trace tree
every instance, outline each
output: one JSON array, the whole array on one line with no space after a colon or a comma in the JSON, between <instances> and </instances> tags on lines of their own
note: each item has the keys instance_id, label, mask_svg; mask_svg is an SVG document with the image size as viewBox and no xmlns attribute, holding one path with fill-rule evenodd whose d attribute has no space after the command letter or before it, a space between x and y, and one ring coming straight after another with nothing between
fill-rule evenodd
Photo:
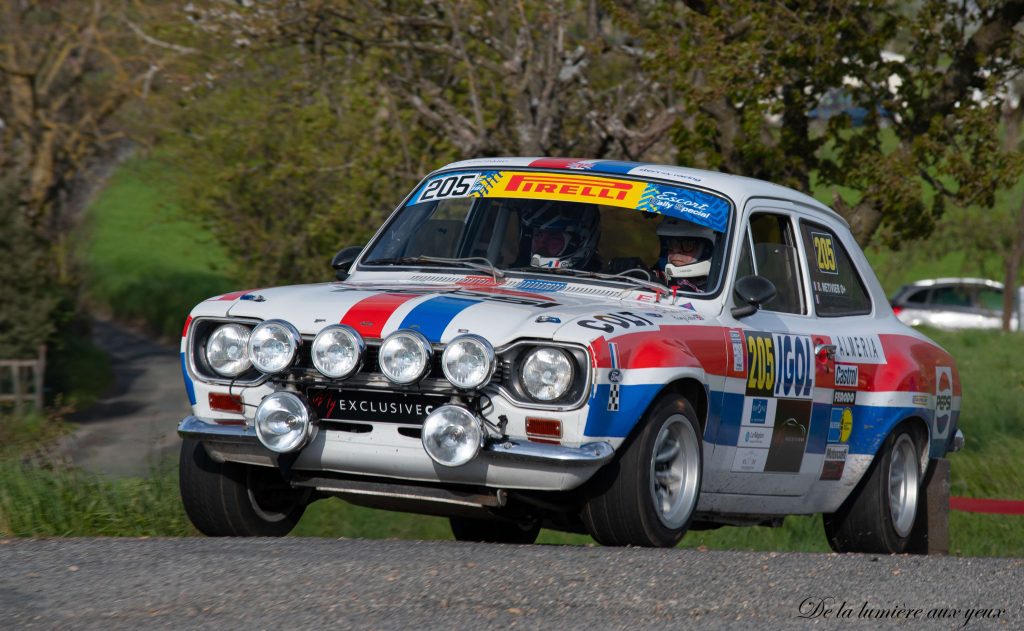
<instances>
[{"instance_id":1,"label":"tree","mask_svg":"<svg viewBox=\"0 0 1024 631\"><path fill-rule=\"evenodd\" d=\"M852 3L823 3L806 0L778 3L684 1L636 1L618 12L653 56L648 70L663 75L680 94L687 107L675 131L679 161L784 183L809 193L820 186L831 190L833 206L848 219L859 241L866 244L876 233L890 246L930 233L947 203L992 205L994 191L1017 177L1017 167L998 146L999 86L1020 66L1011 46L1024 13L1023 1L962 3L928 0L912 5L876 0ZM814 119L828 98L847 100L843 111L823 122Z\"/></svg>"}]
</instances>

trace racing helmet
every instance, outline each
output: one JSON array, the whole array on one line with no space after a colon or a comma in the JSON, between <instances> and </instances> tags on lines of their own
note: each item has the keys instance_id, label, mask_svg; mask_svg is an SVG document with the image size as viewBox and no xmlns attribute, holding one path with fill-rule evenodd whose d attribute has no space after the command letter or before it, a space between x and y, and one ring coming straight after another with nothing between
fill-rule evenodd
<instances>
[{"instance_id":1,"label":"racing helmet","mask_svg":"<svg viewBox=\"0 0 1024 631\"><path fill-rule=\"evenodd\" d=\"M679 218L665 216L655 231L659 238L661 252L658 264L664 271L666 278L670 281L677 278L700 278L708 276L710 272L712 254L717 237L712 229ZM670 243L677 239L687 239L696 240L700 246L694 262L683 265L672 265L669 261L668 255Z\"/></svg>"},{"instance_id":2,"label":"racing helmet","mask_svg":"<svg viewBox=\"0 0 1024 631\"><path fill-rule=\"evenodd\" d=\"M596 252L600 234L600 214L596 206L589 204L552 201L533 204L521 214L524 236L531 238L530 265L536 267L581 269L590 262ZM537 249L543 234L560 234L562 238L543 241L544 248Z\"/></svg>"}]
</instances>

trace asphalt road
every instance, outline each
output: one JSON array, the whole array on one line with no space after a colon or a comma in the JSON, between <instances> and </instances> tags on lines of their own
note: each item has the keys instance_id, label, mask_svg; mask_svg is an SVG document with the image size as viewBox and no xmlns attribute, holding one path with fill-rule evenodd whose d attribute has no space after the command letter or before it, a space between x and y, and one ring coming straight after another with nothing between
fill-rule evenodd
<instances>
[{"instance_id":1,"label":"asphalt road","mask_svg":"<svg viewBox=\"0 0 1024 631\"><path fill-rule=\"evenodd\" d=\"M178 422L190 412L181 374L179 350L156 342L115 323L96 320L93 324L93 342L110 356L114 382L112 388L91 407L73 416L70 420L78 425L76 431L62 442L61 450L75 465L87 470L113 476L145 476L161 460L176 453L181 444L176 432Z\"/></svg>"},{"instance_id":2,"label":"asphalt road","mask_svg":"<svg viewBox=\"0 0 1024 631\"><path fill-rule=\"evenodd\" d=\"M756 629L849 628L1011 629L1024 627L1024 560L928 557L626 549L354 540L75 539L69 540L0 540L0 628L148 628L273 629L311 628L412 629L550 628L555 629ZM830 616L813 616L818 602L832 598ZM898 608L901 618L874 619L879 610ZM949 617L939 620L926 618L934 608L944 608Z\"/></svg>"}]
</instances>

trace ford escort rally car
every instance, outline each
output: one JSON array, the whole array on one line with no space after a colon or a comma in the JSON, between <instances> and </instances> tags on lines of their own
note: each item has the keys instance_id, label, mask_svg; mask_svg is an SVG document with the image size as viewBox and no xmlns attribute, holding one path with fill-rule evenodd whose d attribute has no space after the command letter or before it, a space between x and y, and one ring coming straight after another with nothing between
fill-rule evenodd
<instances>
[{"instance_id":1,"label":"ford escort rally car","mask_svg":"<svg viewBox=\"0 0 1024 631\"><path fill-rule=\"evenodd\" d=\"M180 484L184 507L195 526L206 535L281 536L292 529L310 502L332 496L365 506L449 517L456 540L533 543L541 527L587 533L604 545L673 546L689 528L779 524L786 515L822 513L828 541L836 551L901 552L911 539L927 467L963 442L958 426L961 392L955 361L938 345L896 319L870 267L841 216L805 194L758 180L686 168L603 160L495 158L457 162L431 174L415 187L365 247L343 248L332 262L338 280L319 284L247 290L218 296L196 305L185 324L181 344L182 369L192 414L181 422Z\"/></svg>"}]
</instances>

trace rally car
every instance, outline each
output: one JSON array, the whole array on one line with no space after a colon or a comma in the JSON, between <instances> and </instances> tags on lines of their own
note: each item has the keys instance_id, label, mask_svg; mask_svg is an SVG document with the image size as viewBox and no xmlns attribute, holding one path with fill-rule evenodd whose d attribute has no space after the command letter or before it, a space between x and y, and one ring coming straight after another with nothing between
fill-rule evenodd
<instances>
[{"instance_id":1,"label":"rally car","mask_svg":"<svg viewBox=\"0 0 1024 631\"><path fill-rule=\"evenodd\" d=\"M333 258L333 282L238 291L197 304L184 326L180 356L192 415L181 421L180 491L190 520L205 535L278 536L289 533L311 501L333 496L361 505L448 517L457 540L529 543L541 527L587 533L604 545L674 546L689 528L779 524L785 515L822 513L828 541L836 551L904 551L915 527L923 478L932 462L959 447L960 382L953 358L925 336L899 322L843 218L808 195L762 181L688 168L603 160L492 158L456 162L425 177L365 246L344 248Z\"/></svg>"}]
</instances>

